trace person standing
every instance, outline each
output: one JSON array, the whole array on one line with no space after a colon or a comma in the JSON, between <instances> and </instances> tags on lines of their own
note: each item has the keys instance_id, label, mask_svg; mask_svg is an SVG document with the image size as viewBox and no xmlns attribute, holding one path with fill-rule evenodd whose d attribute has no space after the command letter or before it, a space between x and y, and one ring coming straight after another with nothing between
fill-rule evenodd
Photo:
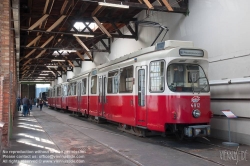
<instances>
[{"instance_id":1,"label":"person standing","mask_svg":"<svg viewBox=\"0 0 250 166\"><path fill-rule=\"evenodd\" d=\"M21 110L21 106L22 102L21 103L21 98L18 96L17 100L16 98L17 106L17 110L20 111Z\"/></svg>"},{"instance_id":2,"label":"person standing","mask_svg":"<svg viewBox=\"0 0 250 166\"><path fill-rule=\"evenodd\" d=\"M28 109L29 102L29 100L30 99L26 98L26 95L22 100L23 106L23 115L26 116L27 116L28 111L29 107Z\"/></svg>"},{"instance_id":3,"label":"person standing","mask_svg":"<svg viewBox=\"0 0 250 166\"><path fill-rule=\"evenodd\" d=\"M43 101L40 97L39 103L40 107L40 111L42 111L43 103Z\"/></svg>"},{"instance_id":4,"label":"person standing","mask_svg":"<svg viewBox=\"0 0 250 166\"><path fill-rule=\"evenodd\" d=\"M30 109L29 107L30 111L32 111L33 99L31 97L29 101L30 103Z\"/></svg>"},{"instance_id":5,"label":"person standing","mask_svg":"<svg viewBox=\"0 0 250 166\"><path fill-rule=\"evenodd\" d=\"M37 100L38 99L34 98L34 106L38 105L37 104Z\"/></svg>"},{"instance_id":6,"label":"person standing","mask_svg":"<svg viewBox=\"0 0 250 166\"><path fill-rule=\"evenodd\" d=\"M38 97L37 99L37 109L39 106L39 101L40 101Z\"/></svg>"}]
</instances>

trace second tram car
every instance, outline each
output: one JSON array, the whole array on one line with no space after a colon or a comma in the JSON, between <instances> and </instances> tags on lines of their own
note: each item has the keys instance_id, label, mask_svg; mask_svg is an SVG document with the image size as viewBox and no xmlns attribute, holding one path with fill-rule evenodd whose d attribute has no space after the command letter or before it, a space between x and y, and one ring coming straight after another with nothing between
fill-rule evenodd
<instances>
[{"instance_id":1,"label":"second tram car","mask_svg":"<svg viewBox=\"0 0 250 166\"><path fill-rule=\"evenodd\" d=\"M169 40L138 51L109 62L82 74L74 77L68 81L50 88L48 100L50 106L61 109L65 109L76 112L97 120L104 119L118 123L121 130L127 131L142 136L155 132L164 133L169 132L173 132L180 138L186 136L191 137L206 136L210 135L210 127L209 123L212 116L210 108L210 90L208 80L206 75L208 68L207 51L199 48L194 48L192 42L186 41L173 41Z\"/></svg>"}]
</instances>

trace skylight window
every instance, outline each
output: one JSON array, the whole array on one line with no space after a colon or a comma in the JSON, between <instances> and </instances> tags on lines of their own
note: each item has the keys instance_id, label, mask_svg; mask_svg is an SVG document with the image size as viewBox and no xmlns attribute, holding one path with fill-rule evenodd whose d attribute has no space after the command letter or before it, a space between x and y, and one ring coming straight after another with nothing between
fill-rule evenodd
<instances>
[{"instance_id":1,"label":"skylight window","mask_svg":"<svg viewBox=\"0 0 250 166\"><path fill-rule=\"evenodd\" d=\"M76 50L59 50L59 51L54 51L52 55L57 56L59 55L59 53L63 55L68 55L69 53L76 52ZM58 53L58 52L60 52Z\"/></svg>"},{"instance_id":2,"label":"skylight window","mask_svg":"<svg viewBox=\"0 0 250 166\"><path fill-rule=\"evenodd\" d=\"M84 22L76 22L74 25L74 26L78 31L79 32L80 32L86 27L83 23ZM85 22L86 25L88 25L89 28L93 31L95 31L98 27L96 24L96 23ZM90 31L86 28L83 32L88 32ZM74 31L73 27L71 30L72 31Z\"/></svg>"}]
</instances>

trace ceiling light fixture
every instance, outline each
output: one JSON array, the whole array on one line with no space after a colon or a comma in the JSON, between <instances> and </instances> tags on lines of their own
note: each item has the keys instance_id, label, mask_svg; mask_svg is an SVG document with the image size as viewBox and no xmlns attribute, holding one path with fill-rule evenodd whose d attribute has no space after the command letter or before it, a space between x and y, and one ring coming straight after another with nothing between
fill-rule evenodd
<instances>
[{"instance_id":1,"label":"ceiling light fixture","mask_svg":"<svg viewBox=\"0 0 250 166\"><path fill-rule=\"evenodd\" d=\"M44 70L41 72L52 72L54 71Z\"/></svg>"},{"instance_id":2,"label":"ceiling light fixture","mask_svg":"<svg viewBox=\"0 0 250 166\"><path fill-rule=\"evenodd\" d=\"M71 52L69 53L73 52L76 52L78 50L59 50L60 53L65 52Z\"/></svg>"},{"instance_id":3,"label":"ceiling light fixture","mask_svg":"<svg viewBox=\"0 0 250 166\"><path fill-rule=\"evenodd\" d=\"M105 1L103 2L98 2L98 5L103 6L111 7L124 8L128 9L130 7L127 5L123 5L122 3L120 4L106 3Z\"/></svg>"},{"instance_id":4,"label":"ceiling light fixture","mask_svg":"<svg viewBox=\"0 0 250 166\"><path fill-rule=\"evenodd\" d=\"M94 35L82 34L73 34L73 36L84 37L94 37Z\"/></svg>"},{"instance_id":5,"label":"ceiling light fixture","mask_svg":"<svg viewBox=\"0 0 250 166\"><path fill-rule=\"evenodd\" d=\"M58 68L58 66L47 66L45 67L52 68Z\"/></svg>"},{"instance_id":6,"label":"ceiling light fixture","mask_svg":"<svg viewBox=\"0 0 250 166\"><path fill-rule=\"evenodd\" d=\"M65 60L55 59L50 60L53 62L54 61L61 62L65 62Z\"/></svg>"}]
</instances>

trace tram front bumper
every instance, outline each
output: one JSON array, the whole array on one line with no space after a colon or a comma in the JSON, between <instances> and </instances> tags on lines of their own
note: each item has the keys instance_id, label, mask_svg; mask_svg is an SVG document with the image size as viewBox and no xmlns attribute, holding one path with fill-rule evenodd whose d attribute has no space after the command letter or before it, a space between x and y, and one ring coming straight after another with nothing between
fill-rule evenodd
<instances>
[{"instance_id":1,"label":"tram front bumper","mask_svg":"<svg viewBox=\"0 0 250 166\"><path fill-rule=\"evenodd\" d=\"M196 125L194 126L188 126L184 128L184 134L189 137L198 137L209 136L210 134L210 125Z\"/></svg>"}]
</instances>

